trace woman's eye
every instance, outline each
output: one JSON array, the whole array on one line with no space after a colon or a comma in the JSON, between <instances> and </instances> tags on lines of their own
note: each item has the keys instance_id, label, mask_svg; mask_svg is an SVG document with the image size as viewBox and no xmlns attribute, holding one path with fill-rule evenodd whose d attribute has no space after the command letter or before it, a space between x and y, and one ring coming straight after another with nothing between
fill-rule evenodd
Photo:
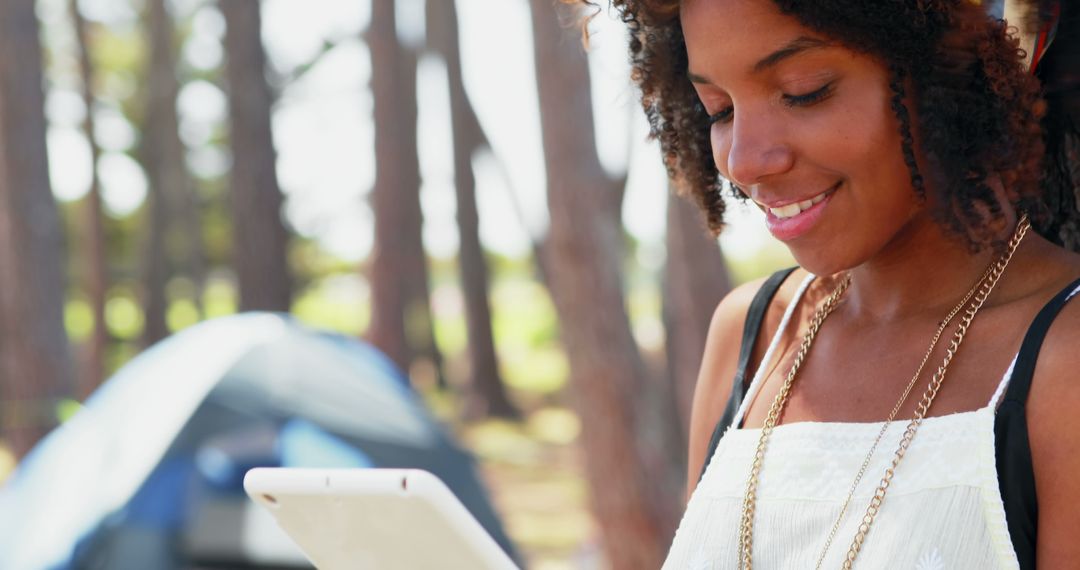
<instances>
[{"instance_id":1,"label":"woman's eye","mask_svg":"<svg viewBox=\"0 0 1080 570\"><path fill-rule=\"evenodd\" d=\"M818 89L808 93L797 95L792 95L784 94L782 97L786 106L791 107L803 107L812 105L821 101L832 95L834 86L834 82L830 82ZM714 114L709 116L708 121L710 126L717 123L728 123L732 120L734 111L733 106L729 106Z\"/></svg>"},{"instance_id":2,"label":"woman's eye","mask_svg":"<svg viewBox=\"0 0 1080 570\"><path fill-rule=\"evenodd\" d=\"M785 104L790 107L797 107L813 105L823 100L832 94L833 90L833 83L830 82L818 89L809 93L798 95L783 95L783 99Z\"/></svg>"},{"instance_id":3,"label":"woman's eye","mask_svg":"<svg viewBox=\"0 0 1080 570\"><path fill-rule=\"evenodd\" d=\"M708 122L710 126L716 123L726 123L731 120L733 113L733 107L727 107L715 114L708 116Z\"/></svg>"}]
</instances>

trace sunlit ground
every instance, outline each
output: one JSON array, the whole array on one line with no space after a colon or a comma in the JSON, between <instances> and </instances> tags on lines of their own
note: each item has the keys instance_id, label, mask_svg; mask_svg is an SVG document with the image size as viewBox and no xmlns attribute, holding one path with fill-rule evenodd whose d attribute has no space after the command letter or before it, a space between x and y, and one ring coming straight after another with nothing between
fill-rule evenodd
<instances>
[{"instance_id":1,"label":"sunlit ground","mask_svg":"<svg viewBox=\"0 0 1080 570\"><path fill-rule=\"evenodd\" d=\"M481 471L508 533L525 558L527 567L540 570L579 569L594 567L597 555L594 523L586 507L586 488L578 447L571 442L578 431L577 416L566 410L553 408L534 412L522 426L500 421L488 421L466 427L462 435L465 443L478 457Z\"/></svg>"}]
</instances>

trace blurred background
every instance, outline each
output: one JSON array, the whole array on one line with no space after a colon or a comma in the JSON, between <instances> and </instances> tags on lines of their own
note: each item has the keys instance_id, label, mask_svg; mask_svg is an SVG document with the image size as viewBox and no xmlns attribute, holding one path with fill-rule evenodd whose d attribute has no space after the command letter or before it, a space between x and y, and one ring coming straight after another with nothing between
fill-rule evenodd
<instances>
[{"instance_id":1,"label":"blurred background","mask_svg":"<svg viewBox=\"0 0 1080 570\"><path fill-rule=\"evenodd\" d=\"M581 43L581 9L541 0L4 0L0 5L0 477L9 501L41 506L32 483L71 484L91 448L75 434L97 433L105 458L143 449L131 472L101 471L101 481L132 480L72 526L70 543L39 546L57 557L22 567L120 567L86 544L113 520L138 518L130 502L150 492L174 457L190 457L175 473L194 473L224 489L231 483L219 457L234 469L261 464L412 465L444 447L462 455L463 475L528 568L656 568L682 511L688 407L712 311L730 287L793 263L782 246L767 236L757 210L733 201L725 235L711 240L694 204L674 196L630 79L625 26L604 7L591 19L589 49ZM391 460L365 442L373 424L387 437L413 429L393 422L412 416L439 438ZM320 444L294 444L303 452L348 442L356 453L295 460L284 450L310 432ZM0 507L0 534L21 542L33 533ZM296 379L293 403L312 385L307 409L273 400ZM213 405L239 413L216 423ZM167 424L153 444L136 437ZM226 424L194 442L193 430ZM68 500L55 516L85 508ZM244 406L261 398L274 404L255 410ZM200 519L180 504L185 525Z\"/></svg>"}]
</instances>

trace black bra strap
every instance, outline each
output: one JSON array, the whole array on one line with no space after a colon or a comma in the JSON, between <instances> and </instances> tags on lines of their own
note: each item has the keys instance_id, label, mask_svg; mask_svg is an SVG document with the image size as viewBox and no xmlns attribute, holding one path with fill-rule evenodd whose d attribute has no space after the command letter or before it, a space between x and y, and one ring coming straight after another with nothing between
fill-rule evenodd
<instances>
[{"instance_id":1,"label":"black bra strap","mask_svg":"<svg viewBox=\"0 0 1080 570\"><path fill-rule=\"evenodd\" d=\"M1023 340L1002 402L997 411L994 428L997 474L1011 540L1022 570L1034 570L1038 509L1034 474L1027 428L1025 408L1039 352L1048 331L1057 315L1080 284L1079 279L1073 282L1047 303L1034 319Z\"/></svg>"},{"instance_id":2,"label":"black bra strap","mask_svg":"<svg viewBox=\"0 0 1080 570\"><path fill-rule=\"evenodd\" d=\"M763 284L751 302L744 325L736 374L732 387L732 391L722 417L715 427L710 440L701 474L702 475L724 432L732 424L748 388L748 379L746 374L753 351L754 346L764 320L769 304L785 280L797 268L793 267L773 273Z\"/></svg>"}]
</instances>

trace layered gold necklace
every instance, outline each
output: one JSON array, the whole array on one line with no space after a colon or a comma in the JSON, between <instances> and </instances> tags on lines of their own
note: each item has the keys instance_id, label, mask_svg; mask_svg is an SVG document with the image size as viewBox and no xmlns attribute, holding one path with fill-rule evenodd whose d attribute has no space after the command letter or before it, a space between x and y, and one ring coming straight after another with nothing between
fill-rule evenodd
<instances>
[{"instance_id":1,"label":"layered gold necklace","mask_svg":"<svg viewBox=\"0 0 1080 570\"><path fill-rule=\"evenodd\" d=\"M857 486L864 474L879 443L913 388L944 330L966 304L966 309L948 347L943 361L932 378L906 429L890 463L869 503L842 565L845 570L850 570L878 513L896 470L910 446L914 436L941 387L948 367L960 346L972 321L994 288L1030 227L1027 216L1023 214L1004 254L992 263L962 299L940 324L922 361L879 432L852 484L838 516L829 534L817 563L817 568L821 568L824 558L841 523ZM753 525L758 485L767 443L786 404L795 379L823 322L836 307L851 283L851 275L847 274L816 311L803 338L799 349L782 385L771 406L762 428L747 482L739 528L740 568L752 570Z\"/></svg>"}]
</instances>

